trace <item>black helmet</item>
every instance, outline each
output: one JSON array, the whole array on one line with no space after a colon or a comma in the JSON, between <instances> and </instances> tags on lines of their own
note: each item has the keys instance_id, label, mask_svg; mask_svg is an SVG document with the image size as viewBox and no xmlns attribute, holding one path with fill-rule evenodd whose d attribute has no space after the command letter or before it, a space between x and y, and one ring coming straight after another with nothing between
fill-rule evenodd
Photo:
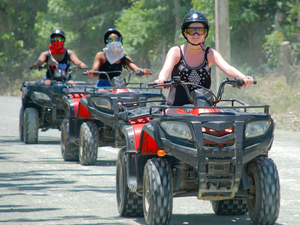
<instances>
[{"instance_id":1,"label":"black helmet","mask_svg":"<svg viewBox=\"0 0 300 225\"><path fill-rule=\"evenodd\" d=\"M207 19L202 13L196 11L192 11L186 15L183 20L181 24L182 35L186 38L184 35L184 32L186 28L188 28L191 23L193 23L198 22L203 23L207 30L206 36L206 38L209 32L209 29L210 25Z\"/></svg>"},{"instance_id":2,"label":"black helmet","mask_svg":"<svg viewBox=\"0 0 300 225\"><path fill-rule=\"evenodd\" d=\"M65 34L63 30L59 29L54 29L56 30L53 30L50 36L50 40L52 41L53 36L58 35L62 36L65 41Z\"/></svg>"},{"instance_id":3,"label":"black helmet","mask_svg":"<svg viewBox=\"0 0 300 225\"><path fill-rule=\"evenodd\" d=\"M122 40L123 40L122 37L121 33L117 30L114 28L110 28L105 32L104 37L104 42L105 46L107 44L107 40L110 35L110 34L114 33L114 34L118 35L119 39L120 37L120 42L123 43Z\"/></svg>"}]
</instances>

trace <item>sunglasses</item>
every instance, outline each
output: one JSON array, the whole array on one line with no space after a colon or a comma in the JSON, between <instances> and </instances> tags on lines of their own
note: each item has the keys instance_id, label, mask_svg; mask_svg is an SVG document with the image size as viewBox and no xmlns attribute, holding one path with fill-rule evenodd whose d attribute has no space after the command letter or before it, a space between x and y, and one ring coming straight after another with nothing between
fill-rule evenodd
<instances>
[{"instance_id":1,"label":"sunglasses","mask_svg":"<svg viewBox=\"0 0 300 225\"><path fill-rule=\"evenodd\" d=\"M185 31L187 34L192 35L199 34L197 35L202 35L206 33L207 31L208 30L204 27L195 27L191 28L186 28Z\"/></svg>"},{"instance_id":2,"label":"sunglasses","mask_svg":"<svg viewBox=\"0 0 300 225\"><path fill-rule=\"evenodd\" d=\"M64 39L61 37L54 37L53 36L52 41L55 41L64 42Z\"/></svg>"},{"instance_id":3,"label":"sunglasses","mask_svg":"<svg viewBox=\"0 0 300 225\"><path fill-rule=\"evenodd\" d=\"M118 37L111 37L113 38L108 38L107 41L109 43L115 41L115 42L119 42L120 40L120 38Z\"/></svg>"}]
</instances>

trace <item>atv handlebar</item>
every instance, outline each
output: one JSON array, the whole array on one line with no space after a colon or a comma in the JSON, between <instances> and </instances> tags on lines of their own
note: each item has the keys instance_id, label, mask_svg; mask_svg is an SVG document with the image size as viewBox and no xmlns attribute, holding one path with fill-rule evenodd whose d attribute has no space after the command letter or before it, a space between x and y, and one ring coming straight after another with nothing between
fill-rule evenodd
<instances>
[{"instance_id":1,"label":"atv handlebar","mask_svg":"<svg viewBox=\"0 0 300 225\"><path fill-rule=\"evenodd\" d=\"M214 96L215 100L213 104L215 105L219 102L221 101L223 92L224 92L224 87L226 84L230 84L234 87L242 87L244 84L244 80L241 78L230 79L228 78L221 83L218 91L217 96L209 89L206 88L200 85L181 81L179 76L177 76L172 79L172 80L163 81L165 82L162 84L157 84L154 82L148 82L148 86L151 87L161 87L168 88L173 86L182 85L184 88L188 97L192 103L191 93L188 91L187 84L195 87L204 89L209 92ZM257 84L257 80L253 80L253 84Z\"/></svg>"},{"instance_id":2,"label":"atv handlebar","mask_svg":"<svg viewBox=\"0 0 300 225\"><path fill-rule=\"evenodd\" d=\"M122 72L123 71L93 71L93 74L96 75L101 75L101 74L106 76L108 81L109 81L110 85L112 85L111 79L110 78L109 73L119 73L120 76ZM137 76L143 76L144 73L143 70L138 70L136 71L131 71L128 78L128 82L125 84L127 85L129 84L133 76L131 75L134 74ZM87 72L83 72L83 75L88 75L88 73ZM152 73L153 72L150 72L150 76Z\"/></svg>"},{"instance_id":3,"label":"atv handlebar","mask_svg":"<svg viewBox=\"0 0 300 225\"><path fill-rule=\"evenodd\" d=\"M75 65L68 68L69 71L77 71L85 69L87 69L87 67L83 67L78 65ZM47 64L43 65L45 66L40 66L36 68L30 67L30 70L39 70L46 69L50 66Z\"/></svg>"}]
</instances>

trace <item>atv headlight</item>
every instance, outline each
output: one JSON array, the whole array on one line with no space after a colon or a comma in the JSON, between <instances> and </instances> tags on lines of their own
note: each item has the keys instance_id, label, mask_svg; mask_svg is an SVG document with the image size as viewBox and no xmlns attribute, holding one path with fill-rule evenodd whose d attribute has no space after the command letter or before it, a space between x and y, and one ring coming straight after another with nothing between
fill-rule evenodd
<instances>
[{"instance_id":1,"label":"atv headlight","mask_svg":"<svg viewBox=\"0 0 300 225\"><path fill-rule=\"evenodd\" d=\"M192 137L190 129L188 125L189 124L183 123L185 122L171 121L165 121L161 123L161 126L168 135L181 138L188 139L192 139Z\"/></svg>"},{"instance_id":2,"label":"atv headlight","mask_svg":"<svg viewBox=\"0 0 300 225\"><path fill-rule=\"evenodd\" d=\"M152 98L148 98L147 101L154 101L152 102L148 102L146 103L146 107L157 106L161 105L163 102L164 98L162 97L150 97Z\"/></svg>"},{"instance_id":3,"label":"atv headlight","mask_svg":"<svg viewBox=\"0 0 300 225\"><path fill-rule=\"evenodd\" d=\"M50 97L46 94L41 92L37 92L35 91L34 90L33 95L36 99L48 101L51 101Z\"/></svg>"},{"instance_id":4,"label":"atv headlight","mask_svg":"<svg viewBox=\"0 0 300 225\"><path fill-rule=\"evenodd\" d=\"M93 97L95 98L91 98L92 102L98 107L102 108L111 109L111 104L109 100L104 98L103 98Z\"/></svg>"},{"instance_id":5,"label":"atv headlight","mask_svg":"<svg viewBox=\"0 0 300 225\"><path fill-rule=\"evenodd\" d=\"M268 129L270 126L271 122L269 121L256 121L248 123L245 130L245 134L246 138L251 138L259 136L265 134Z\"/></svg>"}]
</instances>

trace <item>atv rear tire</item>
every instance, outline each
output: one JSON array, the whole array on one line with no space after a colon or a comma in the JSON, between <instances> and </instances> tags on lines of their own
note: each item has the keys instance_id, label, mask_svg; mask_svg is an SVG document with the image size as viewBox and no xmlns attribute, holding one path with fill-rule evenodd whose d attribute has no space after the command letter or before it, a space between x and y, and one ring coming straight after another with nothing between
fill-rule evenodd
<instances>
[{"instance_id":1,"label":"atv rear tire","mask_svg":"<svg viewBox=\"0 0 300 225\"><path fill-rule=\"evenodd\" d=\"M65 161L79 161L79 146L74 143L70 140L69 119L67 118L65 118L62 123L61 128L61 150L62 156Z\"/></svg>"},{"instance_id":2,"label":"atv rear tire","mask_svg":"<svg viewBox=\"0 0 300 225\"><path fill-rule=\"evenodd\" d=\"M216 215L242 215L246 214L248 210L247 207L247 200L245 199L228 199L230 200L211 201L212 207Z\"/></svg>"},{"instance_id":3,"label":"atv rear tire","mask_svg":"<svg viewBox=\"0 0 300 225\"><path fill-rule=\"evenodd\" d=\"M167 161L161 158L152 158L154 159L148 160L144 168L143 183L143 203L144 217L147 224L154 225L165 225L170 223L172 215L173 201L173 187L172 182L171 169Z\"/></svg>"},{"instance_id":4,"label":"atv rear tire","mask_svg":"<svg viewBox=\"0 0 300 225\"><path fill-rule=\"evenodd\" d=\"M252 182L250 193L254 196L247 199L247 203L250 217L254 224L274 224L277 219L279 214L280 202L280 189L279 178L277 168L273 160L266 157L258 157L251 161L248 167L248 174Z\"/></svg>"},{"instance_id":5,"label":"atv rear tire","mask_svg":"<svg viewBox=\"0 0 300 225\"><path fill-rule=\"evenodd\" d=\"M36 108L28 107L30 108L26 108L24 112L24 130L23 128L24 134L24 142L27 144L34 144L38 142L38 136L39 122L38 111Z\"/></svg>"},{"instance_id":6,"label":"atv rear tire","mask_svg":"<svg viewBox=\"0 0 300 225\"><path fill-rule=\"evenodd\" d=\"M81 165L93 165L96 163L97 159L98 146L99 136L99 132L98 128L96 124L92 122L83 122L80 128L79 147L80 145L79 154L79 158Z\"/></svg>"},{"instance_id":7,"label":"atv rear tire","mask_svg":"<svg viewBox=\"0 0 300 225\"><path fill-rule=\"evenodd\" d=\"M122 216L127 217L138 217L143 216L143 198L130 190L128 186L127 175L127 159L125 156L126 148L124 148L119 151L117 160L116 171L116 195L118 207L119 214Z\"/></svg>"},{"instance_id":8,"label":"atv rear tire","mask_svg":"<svg viewBox=\"0 0 300 225\"><path fill-rule=\"evenodd\" d=\"M24 111L23 107L20 108L19 119L19 136L21 141L23 142L24 140Z\"/></svg>"}]
</instances>

